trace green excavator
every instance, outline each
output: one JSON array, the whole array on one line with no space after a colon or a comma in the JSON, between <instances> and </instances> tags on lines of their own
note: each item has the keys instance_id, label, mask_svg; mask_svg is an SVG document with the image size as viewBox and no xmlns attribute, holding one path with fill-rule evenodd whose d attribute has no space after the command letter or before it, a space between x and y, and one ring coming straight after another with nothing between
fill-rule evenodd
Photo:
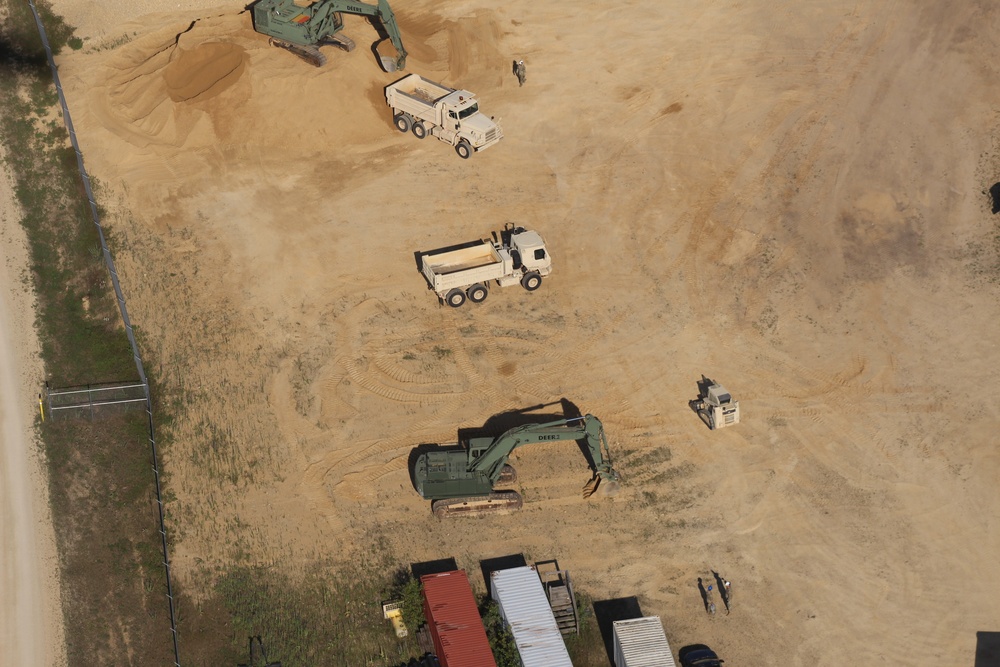
<instances>
[{"instance_id":1,"label":"green excavator","mask_svg":"<svg viewBox=\"0 0 1000 667\"><path fill-rule=\"evenodd\" d=\"M386 0L377 0L377 5L371 5L355 0L259 0L253 6L253 24L256 31L269 37L272 45L288 50L316 66L321 68L326 62L326 57L318 48L323 45L335 45L349 52L355 48L355 42L342 33L344 26L343 13L370 17L376 20L387 35L389 43L396 53L386 53L389 49L384 40L380 40L377 50L382 67L387 73L404 69L407 54L403 46L400 33L393 11Z\"/></svg>"},{"instance_id":2,"label":"green excavator","mask_svg":"<svg viewBox=\"0 0 1000 667\"><path fill-rule=\"evenodd\" d=\"M414 487L423 498L432 500L432 512L439 517L461 514L478 514L522 507L522 497L514 490L497 490L497 485L516 481L516 472L507 463L510 454L518 447L534 443L569 440L577 440L588 454L593 475L582 491L585 498L600 490L600 495L611 496L618 490L619 477L612 467L602 424L598 418L588 415L539 424L528 424L511 429L496 438L470 438L462 448L422 452L418 455L414 467Z\"/></svg>"}]
</instances>

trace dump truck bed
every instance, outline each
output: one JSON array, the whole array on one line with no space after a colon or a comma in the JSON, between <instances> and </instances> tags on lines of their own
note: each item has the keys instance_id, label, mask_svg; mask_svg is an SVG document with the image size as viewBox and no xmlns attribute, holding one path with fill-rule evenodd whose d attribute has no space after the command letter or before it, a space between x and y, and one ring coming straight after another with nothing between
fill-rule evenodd
<instances>
[{"instance_id":1,"label":"dump truck bed","mask_svg":"<svg viewBox=\"0 0 1000 667\"><path fill-rule=\"evenodd\" d=\"M417 74L411 74L387 87L385 93L387 102L395 111L408 113L416 118L435 123L439 122L435 105L440 100L455 92L454 90L423 78Z\"/></svg>"},{"instance_id":2,"label":"dump truck bed","mask_svg":"<svg viewBox=\"0 0 1000 667\"><path fill-rule=\"evenodd\" d=\"M430 285L440 294L456 287L462 287L499 278L504 273L503 258L491 242L487 240L478 241L427 252L421 255L421 268Z\"/></svg>"},{"instance_id":3,"label":"dump truck bed","mask_svg":"<svg viewBox=\"0 0 1000 667\"><path fill-rule=\"evenodd\" d=\"M455 90L424 78L417 74L411 74L385 88L388 101L391 105L390 93L399 93L415 99L427 104L433 104L437 101L455 91Z\"/></svg>"}]
</instances>

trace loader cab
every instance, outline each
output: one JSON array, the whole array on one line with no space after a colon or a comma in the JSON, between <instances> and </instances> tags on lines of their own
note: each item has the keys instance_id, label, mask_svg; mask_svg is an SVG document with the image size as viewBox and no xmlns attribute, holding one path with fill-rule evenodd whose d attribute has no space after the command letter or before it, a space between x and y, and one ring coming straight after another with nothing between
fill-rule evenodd
<instances>
[{"instance_id":1,"label":"loader cab","mask_svg":"<svg viewBox=\"0 0 1000 667\"><path fill-rule=\"evenodd\" d=\"M729 404L733 401L731 395L723 386L716 384L708 388L708 402L720 406L724 406Z\"/></svg>"}]
</instances>

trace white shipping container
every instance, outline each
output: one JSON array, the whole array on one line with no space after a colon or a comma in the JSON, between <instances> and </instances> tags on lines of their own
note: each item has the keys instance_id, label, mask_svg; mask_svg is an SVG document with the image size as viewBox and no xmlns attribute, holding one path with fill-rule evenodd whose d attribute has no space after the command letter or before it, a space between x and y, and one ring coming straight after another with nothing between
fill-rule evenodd
<instances>
[{"instance_id":1,"label":"white shipping container","mask_svg":"<svg viewBox=\"0 0 1000 667\"><path fill-rule=\"evenodd\" d=\"M614 621L613 625L615 667L675 667L675 663L659 616Z\"/></svg>"},{"instance_id":2,"label":"white shipping container","mask_svg":"<svg viewBox=\"0 0 1000 667\"><path fill-rule=\"evenodd\" d=\"M523 667L572 667L568 652L538 575L533 566L514 568L494 571L491 575L491 596L498 604L500 613L512 633Z\"/></svg>"}]
</instances>

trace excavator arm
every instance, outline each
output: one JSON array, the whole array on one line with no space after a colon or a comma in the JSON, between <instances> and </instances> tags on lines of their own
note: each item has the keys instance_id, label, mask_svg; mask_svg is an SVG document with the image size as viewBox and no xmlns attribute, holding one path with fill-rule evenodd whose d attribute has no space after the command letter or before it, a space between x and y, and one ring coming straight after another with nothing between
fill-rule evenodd
<instances>
[{"instance_id":1,"label":"excavator arm","mask_svg":"<svg viewBox=\"0 0 1000 667\"><path fill-rule=\"evenodd\" d=\"M258 32L270 36L273 44L295 53L315 65L320 66L326 61L318 52L318 47L326 42L336 44L350 50L354 47L351 39L336 35L343 29L343 13L375 18L387 35L395 54L384 55L381 42L379 46L379 56L383 69L389 72L404 69L407 55L394 14L387 0L377 0L376 6L355 0L258 0L253 7L254 28Z\"/></svg>"},{"instance_id":2,"label":"excavator arm","mask_svg":"<svg viewBox=\"0 0 1000 667\"><path fill-rule=\"evenodd\" d=\"M391 72L405 69L407 53L403 45L401 35L393 12L387 0L378 0L378 10L377 17L387 34L390 44L395 50L395 54L385 55L380 51L379 56L383 69L387 72Z\"/></svg>"},{"instance_id":3,"label":"excavator arm","mask_svg":"<svg viewBox=\"0 0 1000 667\"><path fill-rule=\"evenodd\" d=\"M511 453L520 446L543 442L575 440L586 446L594 476L585 489L585 496L590 496L605 481L608 487L618 484L618 476L611 466L610 456L602 424L598 418L588 414L582 417L577 417L540 424L529 424L512 429L499 436L483 448L483 439L472 439L469 444L469 473L486 475L493 485L497 482Z\"/></svg>"}]
</instances>

